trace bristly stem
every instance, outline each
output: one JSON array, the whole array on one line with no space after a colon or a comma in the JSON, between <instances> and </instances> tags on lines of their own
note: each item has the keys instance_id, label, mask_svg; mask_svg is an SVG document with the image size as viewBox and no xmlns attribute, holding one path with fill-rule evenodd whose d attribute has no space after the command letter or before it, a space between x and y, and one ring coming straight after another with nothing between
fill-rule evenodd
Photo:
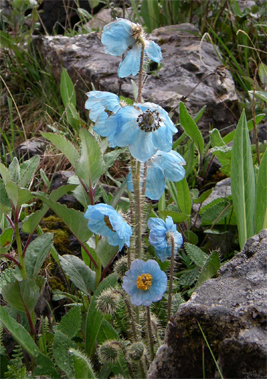
<instances>
[{"instance_id":1,"label":"bristly stem","mask_svg":"<svg viewBox=\"0 0 267 379\"><path fill-rule=\"evenodd\" d=\"M135 245L135 258L137 259L141 259L142 245L142 203L141 198L140 179L140 175L141 163L132 158L131 161L132 177L134 192L134 201L135 221L134 225Z\"/></svg>"},{"instance_id":2,"label":"bristly stem","mask_svg":"<svg viewBox=\"0 0 267 379\"><path fill-rule=\"evenodd\" d=\"M140 63L139 80L139 84L138 93L137 102L141 103L142 101L142 91L143 81L142 77L143 69L144 57L145 43L142 39L142 45L141 56Z\"/></svg>"},{"instance_id":3,"label":"bristly stem","mask_svg":"<svg viewBox=\"0 0 267 379\"><path fill-rule=\"evenodd\" d=\"M154 349L153 337L151 323L151 318L150 309L148 305L146 308L147 322L148 338L150 349L151 356L151 360L152 362L155 356Z\"/></svg>"},{"instance_id":4,"label":"bristly stem","mask_svg":"<svg viewBox=\"0 0 267 379\"><path fill-rule=\"evenodd\" d=\"M174 271L174 267L175 259L174 261L175 255L175 242L173 236L168 237L171 239L172 249L171 261L170 272L169 288L168 301L168 320L170 320L171 314L172 295L172 293L173 277Z\"/></svg>"},{"instance_id":5,"label":"bristly stem","mask_svg":"<svg viewBox=\"0 0 267 379\"><path fill-rule=\"evenodd\" d=\"M112 341L113 346L114 345L118 345L122 351L123 355L124 355L127 366L129 373L130 378L133 379L134 379L134 376L133 371L128 359L126 350L122 342L120 341Z\"/></svg>"}]
</instances>

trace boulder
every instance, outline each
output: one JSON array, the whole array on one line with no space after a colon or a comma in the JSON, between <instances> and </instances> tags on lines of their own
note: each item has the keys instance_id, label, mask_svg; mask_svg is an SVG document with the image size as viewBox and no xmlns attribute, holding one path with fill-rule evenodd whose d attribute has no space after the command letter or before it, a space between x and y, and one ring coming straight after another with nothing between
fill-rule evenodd
<instances>
[{"instance_id":1,"label":"boulder","mask_svg":"<svg viewBox=\"0 0 267 379\"><path fill-rule=\"evenodd\" d=\"M190 112L195 115L205 104L207 108L198 125L205 135L210 128L224 129L236 123L239 117L237 104L238 100L233 79L230 72L223 67L217 55L218 48L201 39L199 30L191 24L182 24L173 26L167 26L155 30L148 38L158 43L161 47L163 59L160 65L154 63L150 65L150 72L146 75L143 93L144 101L152 101L164 107L168 112L172 111L174 123L179 120L179 104L182 99ZM35 46L39 50L43 60L52 68L52 73L59 83L62 67L66 68L76 88L78 108L83 111L86 98L85 93L93 89L118 93L120 87L120 94L127 97L133 98L132 78L138 85L138 76L119 79L117 73L121 57L117 57L106 54L102 45L100 33L93 32L86 35L78 35L74 37L52 36L37 37L34 41Z\"/></svg>"},{"instance_id":2,"label":"boulder","mask_svg":"<svg viewBox=\"0 0 267 379\"><path fill-rule=\"evenodd\" d=\"M267 331L266 327L267 311L267 263L266 259L267 245L267 228L257 235L250 238L246 243L242 251L233 259L221 267L218 278L206 281L195 291L188 302L180 305L177 313L173 316L168 324L163 345L159 349L154 360L151 365L148 374L148 379L181 378L203 378L203 366L204 364L206 378L221 378L205 341L199 326L200 325L213 353L224 379L237 378L247 379L266 378L267 374Z\"/></svg>"}]
</instances>

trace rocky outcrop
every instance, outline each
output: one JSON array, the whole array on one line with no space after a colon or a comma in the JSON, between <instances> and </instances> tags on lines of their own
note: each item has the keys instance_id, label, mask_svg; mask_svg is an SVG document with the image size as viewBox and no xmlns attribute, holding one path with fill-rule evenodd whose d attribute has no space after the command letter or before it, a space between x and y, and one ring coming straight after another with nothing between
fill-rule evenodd
<instances>
[{"instance_id":1,"label":"rocky outcrop","mask_svg":"<svg viewBox=\"0 0 267 379\"><path fill-rule=\"evenodd\" d=\"M220 378L218 371L200 330L200 325L216 359L224 379L237 378L247 379L266 378L267 374L267 331L266 327L267 313L267 228L255 236L249 239L240 254L221 267L218 278L209 280L202 284L194 293L188 302L180 305L178 311L172 318L167 327L164 343L159 349L149 369L148 379L154 379L203 378L203 363L204 365L206 378Z\"/></svg>"},{"instance_id":2,"label":"rocky outcrop","mask_svg":"<svg viewBox=\"0 0 267 379\"><path fill-rule=\"evenodd\" d=\"M174 121L178 121L180 100L183 100L190 112L195 115L205 104L207 108L198 125L201 129L207 132L210 127L223 128L235 124L238 119L237 98L233 79L229 71L222 67L221 62L216 53L219 49L211 44L201 40L200 34L197 28L190 24L182 24L156 29L149 37L161 46L163 60L159 66L154 63L149 66L151 70L146 77L143 93L144 100L154 102L165 108L168 112L172 111ZM85 93L93 88L100 90L118 93L121 86L121 95L133 98L131 78L137 83L139 77L119 79L117 75L118 68L121 57L116 57L106 54L101 43L101 34L95 32L87 35L79 35L71 38L61 36L51 37L47 36L35 38L35 46L39 49L43 59L51 68L53 74L59 83L62 66L68 70L76 89L78 108L84 112Z\"/></svg>"}]
</instances>

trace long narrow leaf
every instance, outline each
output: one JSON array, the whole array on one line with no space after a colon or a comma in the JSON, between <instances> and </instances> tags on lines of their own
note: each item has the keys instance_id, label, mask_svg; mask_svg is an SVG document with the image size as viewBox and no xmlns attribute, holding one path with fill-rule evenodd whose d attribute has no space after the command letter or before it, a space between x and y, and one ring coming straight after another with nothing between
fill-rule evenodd
<instances>
[{"instance_id":1,"label":"long narrow leaf","mask_svg":"<svg viewBox=\"0 0 267 379\"><path fill-rule=\"evenodd\" d=\"M249 237L253 236L255 232L254 222L255 218L255 177L252 156L251 145L246 120L245 111L243 111L239 120L233 142L232 152L231 173L231 188L232 192L234 209L236 217L239 235L239 239L240 247L242 248Z\"/></svg>"},{"instance_id":2,"label":"long narrow leaf","mask_svg":"<svg viewBox=\"0 0 267 379\"><path fill-rule=\"evenodd\" d=\"M258 174L258 178L256 190L256 199L255 220L255 224L256 228L255 233L259 233L262 229L267 228L267 151L265 151L265 153L261 161L259 170Z\"/></svg>"},{"instance_id":3,"label":"long narrow leaf","mask_svg":"<svg viewBox=\"0 0 267 379\"><path fill-rule=\"evenodd\" d=\"M186 134L193 140L196 147L200 154L201 155L202 155L204 147L204 141L200 131L199 130L195 122L191 116L189 114L183 102L180 102L180 122Z\"/></svg>"}]
</instances>

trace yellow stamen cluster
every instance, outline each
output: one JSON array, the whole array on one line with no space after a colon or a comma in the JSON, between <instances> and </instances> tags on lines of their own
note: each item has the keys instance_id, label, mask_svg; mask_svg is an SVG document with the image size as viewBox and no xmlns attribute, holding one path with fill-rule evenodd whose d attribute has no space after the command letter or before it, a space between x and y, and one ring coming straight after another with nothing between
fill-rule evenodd
<instances>
[{"instance_id":1,"label":"yellow stamen cluster","mask_svg":"<svg viewBox=\"0 0 267 379\"><path fill-rule=\"evenodd\" d=\"M137 288L143 290L148 290L152 284L152 280L153 280L152 276L149 274L143 274L137 278Z\"/></svg>"},{"instance_id":2,"label":"yellow stamen cluster","mask_svg":"<svg viewBox=\"0 0 267 379\"><path fill-rule=\"evenodd\" d=\"M108 216L106 214L104 217L104 221L106 225L110 230L114 232L113 228L111 224Z\"/></svg>"}]
</instances>

